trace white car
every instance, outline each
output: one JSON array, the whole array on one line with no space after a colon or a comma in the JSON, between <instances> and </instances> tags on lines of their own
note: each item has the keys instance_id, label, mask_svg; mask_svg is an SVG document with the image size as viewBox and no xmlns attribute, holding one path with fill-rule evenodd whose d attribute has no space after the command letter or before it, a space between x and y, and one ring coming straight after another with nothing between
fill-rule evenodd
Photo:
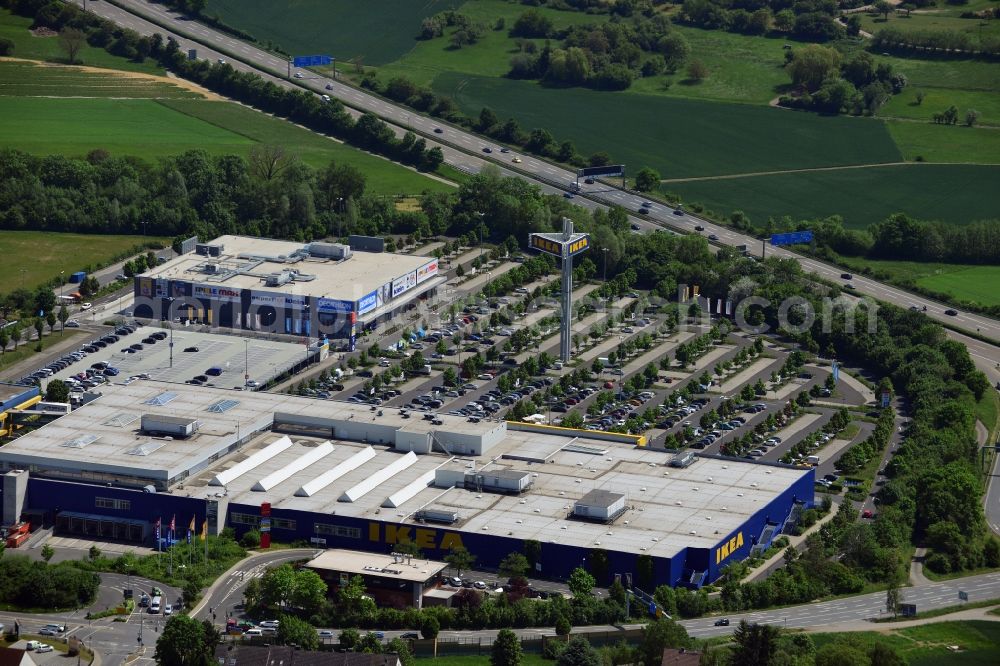
<instances>
[{"instance_id":1,"label":"white car","mask_svg":"<svg viewBox=\"0 0 1000 666\"><path fill-rule=\"evenodd\" d=\"M93 307L92 303L86 302L81 305L81 311L89 310Z\"/></svg>"},{"instance_id":2,"label":"white car","mask_svg":"<svg viewBox=\"0 0 1000 666\"><path fill-rule=\"evenodd\" d=\"M262 628L269 628L276 629L280 626L280 621L276 620L267 620L259 622L259 626Z\"/></svg>"},{"instance_id":3,"label":"white car","mask_svg":"<svg viewBox=\"0 0 1000 666\"><path fill-rule=\"evenodd\" d=\"M42 644L34 650L38 653L43 653L52 652L54 648L50 645L46 644Z\"/></svg>"},{"instance_id":4,"label":"white car","mask_svg":"<svg viewBox=\"0 0 1000 666\"><path fill-rule=\"evenodd\" d=\"M304 75L300 72L296 71L293 78L300 79L304 78Z\"/></svg>"},{"instance_id":5,"label":"white car","mask_svg":"<svg viewBox=\"0 0 1000 666\"><path fill-rule=\"evenodd\" d=\"M172 605L168 604L167 603L164 607L163 612L164 615L170 615L173 613L173 609Z\"/></svg>"}]
</instances>

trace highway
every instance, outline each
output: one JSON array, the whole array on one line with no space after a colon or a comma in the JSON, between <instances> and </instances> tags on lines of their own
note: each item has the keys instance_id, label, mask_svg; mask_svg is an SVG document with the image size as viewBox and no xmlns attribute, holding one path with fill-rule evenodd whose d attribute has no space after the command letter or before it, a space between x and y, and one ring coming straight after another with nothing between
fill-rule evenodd
<instances>
[{"instance_id":1,"label":"highway","mask_svg":"<svg viewBox=\"0 0 1000 666\"><path fill-rule=\"evenodd\" d=\"M306 70L294 85L337 98L347 106L363 112L372 112L391 124L398 134L408 129L428 139L428 146L441 145L447 163L463 171L478 172L487 161L517 170L517 175L543 184L545 192L568 191L576 180L576 173L517 150L502 154L498 143L392 103L368 92ZM183 49L197 48L199 58L224 59L239 70L260 72L265 78L286 87L293 84L287 79L288 62L282 58L222 33L147 0L112 0L129 11L106 2L88 4L89 10L143 34L162 33L166 25L194 36L195 40L179 39ZM945 314L948 306L865 277L855 277L852 281L857 292L903 307L917 306L933 319L1000 342L1000 320L970 313ZM703 226L705 235L713 234L725 245L746 245L754 250L762 245L760 240L680 211L658 204L652 206L639 224L644 230L657 226L668 226L683 232L694 232L694 226ZM598 182L584 185L575 203L593 209L596 204L618 204L635 213L640 210L645 197ZM767 255L795 259L808 271L835 282L841 282L842 269L777 247L767 247ZM994 363L1000 362L1000 350L993 349L990 357ZM521 161L513 168L515 158Z\"/></svg>"}]
</instances>

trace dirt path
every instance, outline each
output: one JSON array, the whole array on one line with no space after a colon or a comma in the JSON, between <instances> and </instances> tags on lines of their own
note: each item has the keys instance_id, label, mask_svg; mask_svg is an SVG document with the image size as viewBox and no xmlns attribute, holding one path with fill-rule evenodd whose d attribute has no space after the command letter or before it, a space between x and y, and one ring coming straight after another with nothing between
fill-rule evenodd
<instances>
[{"instance_id":1,"label":"dirt path","mask_svg":"<svg viewBox=\"0 0 1000 666\"><path fill-rule=\"evenodd\" d=\"M754 172L672 179L662 179L660 183L667 184L715 180L723 180L775 175L790 174L810 172L820 172L859 169L864 169L894 166L941 165L955 165L962 164L984 166L996 165L994 163L962 162L886 162L869 164L836 166Z\"/></svg>"},{"instance_id":2,"label":"dirt path","mask_svg":"<svg viewBox=\"0 0 1000 666\"><path fill-rule=\"evenodd\" d=\"M134 79L162 83L175 86L181 89L196 93L205 99L216 101L224 101L224 98L190 81L177 77L169 72L164 76L95 67L84 65L73 65L10 57L0 57L0 62L14 62L34 65L38 67L68 69L124 79ZM78 97L80 96L68 95L65 97ZM147 96L142 99L151 99Z\"/></svg>"},{"instance_id":3,"label":"dirt path","mask_svg":"<svg viewBox=\"0 0 1000 666\"><path fill-rule=\"evenodd\" d=\"M981 421L977 420L975 424L976 438L977 436L977 443L981 446L986 445L989 437L989 431Z\"/></svg>"},{"instance_id":4,"label":"dirt path","mask_svg":"<svg viewBox=\"0 0 1000 666\"><path fill-rule=\"evenodd\" d=\"M933 582L926 577L923 572L923 565L926 555L926 548L916 548L910 565L909 582L913 587L917 587L929 585Z\"/></svg>"}]
</instances>

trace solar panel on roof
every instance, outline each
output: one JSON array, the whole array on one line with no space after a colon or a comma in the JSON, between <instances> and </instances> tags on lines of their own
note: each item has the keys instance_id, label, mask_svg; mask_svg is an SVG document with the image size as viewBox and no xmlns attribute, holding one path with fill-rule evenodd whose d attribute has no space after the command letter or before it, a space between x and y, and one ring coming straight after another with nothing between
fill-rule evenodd
<instances>
[{"instance_id":1,"label":"solar panel on roof","mask_svg":"<svg viewBox=\"0 0 1000 666\"><path fill-rule=\"evenodd\" d=\"M224 399L216 402L207 407L205 411L216 413L223 413L239 405L241 401L233 399Z\"/></svg>"},{"instance_id":2,"label":"solar panel on roof","mask_svg":"<svg viewBox=\"0 0 1000 666\"><path fill-rule=\"evenodd\" d=\"M165 391L144 402L147 404L157 406L162 406L167 404L176 398L179 394L169 391Z\"/></svg>"},{"instance_id":3,"label":"solar panel on roof","mask_svg":"<svg viewBox=\"0 0 1000 666\"><path fill-rule=\"evenodd\" d=\"M87 434L80 436L62 444L62 446L70 448L83 448L97 440L99 436Z\"/></svg>"}]
</instances>

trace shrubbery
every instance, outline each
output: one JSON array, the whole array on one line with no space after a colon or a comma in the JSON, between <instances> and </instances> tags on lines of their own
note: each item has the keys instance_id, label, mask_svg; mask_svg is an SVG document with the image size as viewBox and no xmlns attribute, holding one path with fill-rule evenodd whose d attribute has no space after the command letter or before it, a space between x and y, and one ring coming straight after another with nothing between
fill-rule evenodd
<instances>
[{"instance_id":1,"label":"shrubbery","mask_svg":"<svg viewBox=\"0 0 1000 666\"><path fill-rule=\"evenodd\" d=\"M0 602L31 608L50 609L73 609L87 605L93 601L100 583L100 577L90 572L82 571L69 562L54 564L29 560L27 556L6 554L0 561Z\"/></svg>"}]
</instances>

